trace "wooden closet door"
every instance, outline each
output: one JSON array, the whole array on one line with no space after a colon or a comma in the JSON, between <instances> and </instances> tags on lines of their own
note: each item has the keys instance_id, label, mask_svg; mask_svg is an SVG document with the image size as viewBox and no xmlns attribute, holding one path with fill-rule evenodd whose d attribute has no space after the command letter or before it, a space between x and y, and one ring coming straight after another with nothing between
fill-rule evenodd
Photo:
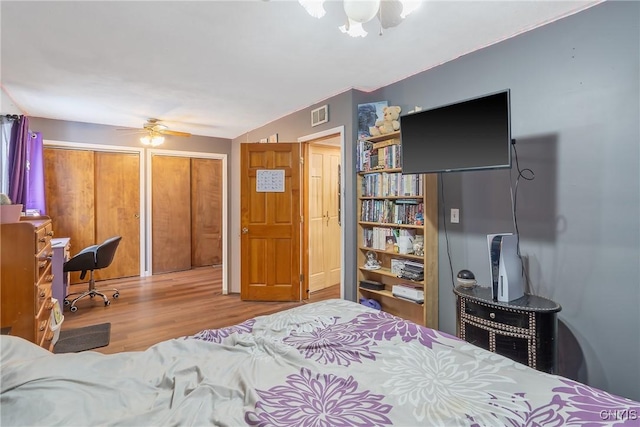
<instances>
[{"instance_id":1,"label":"wooden closet door","mask_svg":"<svg viewBox=\"0 0 640 427\"><path fill-rule=\"evenodd\" d=\"M95 152L95 188L96 199L95 204L96 242L100 243L109 238L118 235L122 237L113 262L108 268L95 271L96 280L125 277L138 276L140 272L140 160L138 154L126 153Z\"/></svg>"},{"instance_id":2,"label":"wooden closet door","mask_svg":"<svg viewBox=\"0 0 640 427\"><path fill-rule=\"evenodd\" d=\"M194 267L216 265L222 264L222 180L222 161L217 159L210 159L192 158L191 163L191 234L192 238L191 247L191 265Z\"/></svg>"},{"instance_id":3,"label":"wooden closet door","mask_svg":"<svg viewBox=\"0 0 640 427\"><path fill-rule=\"evenodd\" d=\"M187 157L178 157L154 155L151 162L152 174L152 266L153 274L185 270L191 269L191 188L190 179L191 159Z\"/></svg>"},{"instance_id":4,"label":"wooden closet door","mask_svg":"<svg viewBox=\"0 0 640 427\"><path fill-rule=\"evenodd\" d=\"M46 203L46 214L52 218L54 237L70 237L71 251L72 256L87 246L95 244L95 207L94 202L95 186L94 155L93 151L45 148L43 152L44 160L44 172ZM71 283L80 283L79 273L71 273Z\"/></svg>"}]
</instances>

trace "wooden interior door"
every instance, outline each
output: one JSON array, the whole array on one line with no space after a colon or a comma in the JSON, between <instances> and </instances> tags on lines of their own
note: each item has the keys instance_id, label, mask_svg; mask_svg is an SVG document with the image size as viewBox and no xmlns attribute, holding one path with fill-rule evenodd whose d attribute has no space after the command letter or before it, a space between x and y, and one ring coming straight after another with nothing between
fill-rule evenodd
<instances>
[{"instance_id":1,"label":"wooden interior door","mask_svg":"<svg viewBox=\"0 0 640 427\"><path fill-rule=\"evenodd\" d=\"M93 151L46 148L43 150L46 203L46 215L51 217L54 237L69 237L71 257L87 246L95 244L95 164ZM70 276L70 283L77 283L86 282L79 279L80 273L73 272Z\"/></svg>"},{"instance_id":2,"label":"wooden interior door","mask_svg":"<svg viewBox=\"0 0 640 427\"><path fill-rule=\"evenodd\" d=\"M191 181L190 177L191 159L187 157L181 157L154 155L151 162L152 172L152 262L153 274L187 270L191 268Z\"/></svg>"},{"instance_id":3,"label":"wooden interior door","mask_svg":"<svg viewBox=\"0 0 640 427\"><path fill-rule=\"evenodd\" d=\"M191 165L191 263L192 267L222 265L222 161L218 159L191 158Z\"/></svg>"},{"instance_id":4,"label":"wooden interior door","mask_svg":"<svg viewBox=\"0 0 640 427\"><path fill-rule=\"evenodd\" d=\"M339 206L338 200L339 194L340 147L310 144L309 149L309 201L309 249L309 291L313 292L340 283L341 269Z\"/></svg>"},{"instance_id":5,"label":"wooden interior door","mask_svg":"<svg viewBox=\"0 0 640 427\"><path fill-rule=\"evenodd\" d=\"M112 264L108 267L95 272L95 280L136 276L140 275L140 188L139 181L140 171L140 159L138 154L129 153L95 152L95 192L96 196L95 207L96 243L100 243L111 237L118 235L122 237Z\"/></svg>"},{"instance_id":6,"label":"wooden interior door","mask_svg":"<svg viewBox=\"0 0 640 427\"><path fill-rule=\"evenodd\" d=\"M301 215L300 194L300 151L298 143L280 143L276 144L241 144L241 300L277 301L301 301L300 219ZM283 191L279 191L279 173L284 173ZM261 191L272 184L273 188L266 191ZM258 181L258 176L265 178L265 174L267 179Z\"/></svg>"}]
</instances>

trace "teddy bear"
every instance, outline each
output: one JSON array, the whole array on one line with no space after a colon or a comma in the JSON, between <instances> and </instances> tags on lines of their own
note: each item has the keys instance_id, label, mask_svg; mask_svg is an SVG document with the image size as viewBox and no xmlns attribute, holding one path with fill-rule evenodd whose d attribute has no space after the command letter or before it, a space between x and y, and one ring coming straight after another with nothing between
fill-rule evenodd
<instances>
[{"instance_id":1,"label":"teddy bear","mask_svg":"<svg viewBox=\"0 0 640 427\"><path fill-rule=\"evenodd\" d=\"M376 121L375 126L369 129L371 136L375 136L382 135L394 132L399 130L400 126L399 119L398 121L401 110L401 107L397 106L388 106L383 108L383 119Z\"/></svg>"}]
</instances>

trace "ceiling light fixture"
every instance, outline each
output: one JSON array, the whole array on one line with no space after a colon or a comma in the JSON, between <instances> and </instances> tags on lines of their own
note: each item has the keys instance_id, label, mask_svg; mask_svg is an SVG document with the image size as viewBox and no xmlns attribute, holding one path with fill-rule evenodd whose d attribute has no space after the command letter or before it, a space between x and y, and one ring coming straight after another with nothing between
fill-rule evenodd
<instances>
[{"instance_id":1,"label":"ceiling light fixture","mask_svg":"<svg viewBox=\"0 0 640 427\"><path fill-rule=\"evenodd\" d=\"M149 132L149 134L144 136L140 138L140 142L145 145L153 147L159 146L159 145L163 144L164 140L164 136L157 134L153 132Z\"/></svg>"},{"instance_id":2,"label":"ceiling light fixture","mask_svg":"<svg viewBox=\"0 0 640 427\"><path fill-rule=\"evenodd\" d=\"M383 28L389 28L399 25L405 18L419 7L423 0L343 0L343 6L347 21L345 25L338 27L342 32L348 34L353 37L365 37L368 33L364 30L363 25L377 16L380 23L380 30L379 35L383 34ZM326 15L326 11L324 7L325 0L299 0L299 2L311 16L319 19Z\"/></svg>"}]
</instances>

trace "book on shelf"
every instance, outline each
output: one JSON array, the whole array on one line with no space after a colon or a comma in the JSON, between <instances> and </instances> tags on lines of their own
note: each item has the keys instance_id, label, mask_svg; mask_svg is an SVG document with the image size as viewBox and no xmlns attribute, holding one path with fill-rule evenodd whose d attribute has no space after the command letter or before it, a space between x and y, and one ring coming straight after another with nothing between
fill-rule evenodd
<instances>
[{"instance_id":1,"label":"book on shelf","mask_svg":"<svg viewBox=\"0 0 640 427\"><path fill-rule=\"evenodd\" d=\"M388 141L384 141L373 143L362 139L358 141L356 149L356 163L358 172L365 172L378 169L395 169L401 167L401 148L398 143L399 139L391 139Z\"/></svg>"}]
</instances>

